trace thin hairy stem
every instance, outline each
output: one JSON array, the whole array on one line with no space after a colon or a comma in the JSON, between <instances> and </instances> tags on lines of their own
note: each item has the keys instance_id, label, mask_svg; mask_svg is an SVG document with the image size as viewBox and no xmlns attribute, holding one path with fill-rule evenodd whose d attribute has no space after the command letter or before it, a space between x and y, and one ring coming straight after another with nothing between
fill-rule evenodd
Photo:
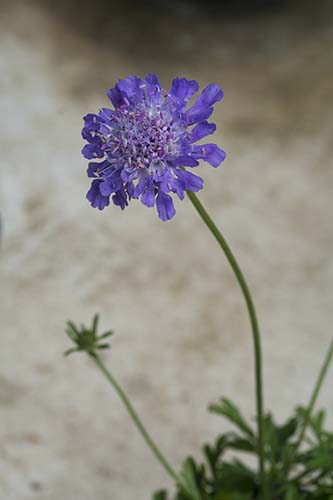
<instances>
[{"instance_id":1,"label":"thin hairy stem","mask_svg":"<svg viewBox=\"0 0 333 500\"><path fill-rule=\"evenodd\" d=\"M254 305L249 289L243 274L229 246L219 230L196 195L193 192L187 191L188 196L197 211L208 228L219 244L232 268L243 294L246 304L252 329L254 347L255 361L256 398L258 434L259 456L259 464L261 495L262 500L268 500L267 484L265 471L264 454L264 426L263 419L264 415L263 408L263 391L262 368L262 363L261 342L258 322Z\"/></svg>"}]
</instances>

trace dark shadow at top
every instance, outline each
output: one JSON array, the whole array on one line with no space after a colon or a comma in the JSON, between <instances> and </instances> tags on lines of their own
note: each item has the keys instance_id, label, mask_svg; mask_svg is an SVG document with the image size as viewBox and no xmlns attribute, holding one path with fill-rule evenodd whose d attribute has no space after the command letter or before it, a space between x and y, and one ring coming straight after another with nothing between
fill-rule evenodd
<instances>
[{"instance_id":1,"label":"dark shadow at top","mask_svg":"<svg viewBox=\"0 0 333 500\"><path fill-rule=\"evenodd\" d=\"M312 0L149 0L142 1L138 0L56 0L36 0L43 9L66 25L73 34L77 34L93 44L102 47L112 47L119 53L130 57L139 54L156 59L162 55L166 62L172 58L177 59L180 51L183 57L195 58L195 50L200 54L205 50L208 55L211 47L219 43L226 47L232 46L234 55L241 61L245 52L247 59L253 48L253 54L264 53L271 41L277 46L280 33L276 32L282 24L276 27L275 19L282 16L287 29L289 23L294 25L290 31L294 31L297 37L297 25L302 24L302 33L309 25L309 32L318 29L325 18L321 11L330 0L323 0L321 9L316 8Z\"/></svg>"},{"instance_id":2,"label":"dark shadow at top","mask_svg":"<svg viewBox=\"0 0 333 500\"><path fill-rule=\"evenodd\" d=\"M306 3L302 0L291 2L287 0L143 0L124 0L120 1L110 0L56 0L38 0L41 6L71 26L72 30L86 37L101 45L117 47L122 50L130 50L139 45L145 45L148 51L153 52L158 49L160 42L168 43L168 38L172 48L172 38L177 32L180 36L184 30L200 31L202 25L221 23L225 25L236 22L243 22L245 29L251 28L253 18L268 16L268 24L270 16L281 13L289 4Z\"/></svg>"},{"instance_id":3,"label":"dark shadow at top","mask_svg":"<svg viewBox=\"0 0 333 500\"><path fill-rule=\"evenodd\" d=\"M270 127L287 137L295 130L305 124L311 130L321 118L323 97L329 94L331 77L330 36L333 13L332 0L322 0L320 10L314 0L297 0L264 2L263 0L232 1L186 0L173 1L159 0L117 0L30 0L47 14L48 60L61 90L83 103L95 92L100 93L114 84L115 80L133 73L142 76L149 72L156 72L164 83L175 75L195 78L203 85L211 81L220 82L228 95L242 96L247 109L239 109L242 125L248 119L245 129L247 136L255 127L255 115L258 129L265 131ZM305 105L309 119L302 118ZM231 109L230 114L235 123L235 110ZM252 9L242 7L244 3L252 5Z\"/></svg>"}]
</instances>

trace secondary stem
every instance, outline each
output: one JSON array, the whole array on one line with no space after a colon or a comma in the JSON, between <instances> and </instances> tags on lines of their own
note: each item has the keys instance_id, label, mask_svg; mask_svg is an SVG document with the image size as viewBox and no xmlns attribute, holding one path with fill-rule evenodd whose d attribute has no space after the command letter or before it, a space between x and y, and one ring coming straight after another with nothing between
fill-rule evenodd
<instances>
[{"instance_id":1,"label":"secondary stem","mask_svg":"<svg viewBox=\"0 0 333 500\"><path fill-rule=\"evenodd\" d=\"M288 477L290 472L290 469L293 464L293 461L301 445L306 433L307 428L310 422L314 407L316 403L317 399L328 369L331 362L333 358L333 340L332 340L322 366L317 380L315 385L308 405L306 411L305 416L300 434L294 448L285 465L284 472L285 476ZM289 481L297 484L297 482L307 475L313 472L312 470L305 470L295 477ZM279 495L283 493L287 487L287 483L276 493Z\"/></svg>"},{"instance_id":2,"label":"secondary stem","mask_svg":"<svg viewBox=\"0 0 333 500\"><path fill-rule=\"evenodd\" d=\"M98 355L95 353L90 355L100 370L102 372L113 387L122 401L130 415L134 423L155 456L173 480L175 480L177 484L182 484L181 479L163 455L153 440L144 426L138 415L134 409L131 403L119 384L113 376L108 370L103 363Z\"/></svg>"},{"instance_id":3,"label":"secondary stem","mask_svg":"<svg viewBox=\"0 0 333 500\"><path fill-rule=\"evenodd\" d=\"M187 191L187 195L204 222L215 238L222 249L233 270L242 291L247 307L251 324L253 337L255 358L256 399L258 433L259 455L259 463L261 495L263 500L268 500L267 485L265 472L264 455L264 451L263 394L262 363L261 342L258 322L254 305L249 289L242 272L229 246L219 230L196 195L193 192Z\"/></svg>"},{"instance_id":4,"label":"secondary stem","mask_svg":"<svg viewBox=\"0 0 333 500\"><path fill-rule=\"evenodd\" d=\"M333 340L332 340L320 372L314 388L311 396L309 404L307 408L303 424L302 429L294 449L293 452L293 457L295 456L303 440L312 415L313 410L319 394L321 388L326 374L330 363L333 357Z\"/></svg>"}]
</instances>

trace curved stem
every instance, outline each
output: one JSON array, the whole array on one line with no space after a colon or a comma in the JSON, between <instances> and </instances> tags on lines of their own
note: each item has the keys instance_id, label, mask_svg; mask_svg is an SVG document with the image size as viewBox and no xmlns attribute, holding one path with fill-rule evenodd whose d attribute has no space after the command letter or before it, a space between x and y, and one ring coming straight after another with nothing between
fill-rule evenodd
<instances>
[{"instance_id":1,"label":"curved stem","mask_svg":"<svg viewBox=\"0 0 333 500\"><path fill-rule=\"evenodd\" d=\"M91 356L100 370L113 387L122 401L136 426L154 455L164 468L172 479L176 481L177 484L182 485L182 481L175 471L163 455L149 434L122 388L121 387L113 376L104 365L99 356L95 353L90 353Z\"/></svg>"},{"instance_id":2,"label":"curved stem","mask_svg":"<svg viewBox=\"0 0 333 500\"><path fill-rule=\"evenodd\" d=\"M242 291L247 307L252 329L255 358L256 399L258 433L259 455L259 463L261 494L263 500L268 499L264 460L264 451L263 394L262 367L262 359L260 335L258 322L254 305L249 289L242 272L228 244L198 198L193 192L187 191L187 195L204 222L215 238L222 249L233 270Z\"/></svg>"}]
</instances>

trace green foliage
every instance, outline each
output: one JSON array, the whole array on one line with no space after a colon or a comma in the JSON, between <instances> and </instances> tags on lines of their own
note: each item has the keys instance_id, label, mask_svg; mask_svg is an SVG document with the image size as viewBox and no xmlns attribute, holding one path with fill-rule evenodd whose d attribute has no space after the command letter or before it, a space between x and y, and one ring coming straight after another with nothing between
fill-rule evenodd
<instances>
[{"instance_id":1,"label":"green foliage","mask_svg":"<svg viewBox=\"0 0 333 500\"><path fill-rule=\"evenodd\" d=\"M209 410L214 413L220 414L226 418L237 427L238 427L241 432L247 436L254 437L254 432L244 418L237 407L227 398L222 398L220 402L221 403L210 405Z\"/></svg>"},{"instance_id":2,"label":"green foliage","mask_svg":"<svg viewBox=\"0 0 333 500\"><path fill-rule=\"evenodd\" d=\"M161 490L162 491L157 491L153 496L153 500L167 500L167 493L165 491Z\"/></svg>"},{"instance_id":3,"label":"green foliage","mask_svg":"<svg viewBox=\"0 0 333 500\"><path fill-rule=\"evenodd\" d=\"M302 447L299 449L298 440L307 416L307 410L299 406L291 418L279 426L269 413L264 418L265 452L265 464L268 478L269 500L333 500L333 433L324 429L325 411L319 411L309 419L306 433ZM258 438L252 426L245 418L234 403L224 398L217 403L210 406L210 411L226 418L236 429L220 435L213 444L205 444L203 448L203 460L197 462L191 457L185 461L181 474L182 478L192 495L184 494L180 487L173 496L169 496L166 491L159 491L153 496L153 500L214 500L259 500L259 473L256 468L258 460ZM252 461L244 460L244 455L252 457ZM248 463L255 464L251 467Z\"/></svg>"}]
</instances>

